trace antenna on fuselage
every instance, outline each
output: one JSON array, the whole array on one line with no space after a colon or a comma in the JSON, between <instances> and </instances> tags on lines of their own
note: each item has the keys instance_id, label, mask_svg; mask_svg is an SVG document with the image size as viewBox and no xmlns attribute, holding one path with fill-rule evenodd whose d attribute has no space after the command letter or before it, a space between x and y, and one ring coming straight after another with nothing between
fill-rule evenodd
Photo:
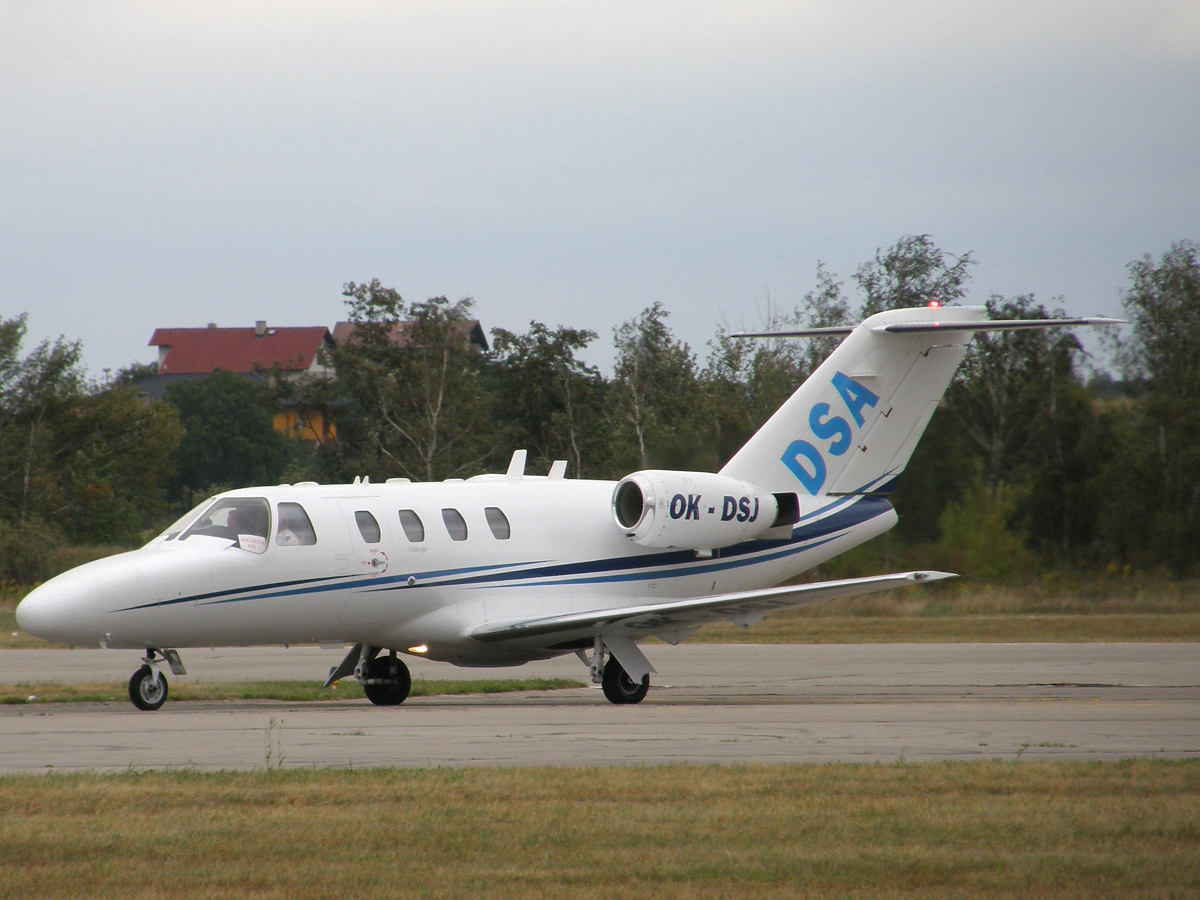
<instances>
[{"instance_id":1,"label":"antenna on fuselage","mask_svg":"<svg viewBox=\"0 0 1200 900\"><path fill-rule=\"evenodd\" d=\"M519 449L514 452L507 470L506 476L508 479L517 480L523 478L526 461L527 453L526 449Z\"/></svg>"}]
</instances>

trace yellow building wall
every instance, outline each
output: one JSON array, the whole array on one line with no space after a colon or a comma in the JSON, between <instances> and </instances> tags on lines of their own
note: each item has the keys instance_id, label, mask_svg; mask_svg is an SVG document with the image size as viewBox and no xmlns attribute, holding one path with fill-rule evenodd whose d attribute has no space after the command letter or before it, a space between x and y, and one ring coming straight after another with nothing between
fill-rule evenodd
<instances>
[{"instance_id":1,"label":"yellow building wall","mask_svg":"<svg viewBox=\"0 0 1200 900\"><path fill-rule=\"evenodd\" d=\"M313 441L322 441L336 437L336 425L332 422L325 422L318 410L286 409L275 414L273 422L275 430L296 438Z\"/></svg>"}]
</instances>

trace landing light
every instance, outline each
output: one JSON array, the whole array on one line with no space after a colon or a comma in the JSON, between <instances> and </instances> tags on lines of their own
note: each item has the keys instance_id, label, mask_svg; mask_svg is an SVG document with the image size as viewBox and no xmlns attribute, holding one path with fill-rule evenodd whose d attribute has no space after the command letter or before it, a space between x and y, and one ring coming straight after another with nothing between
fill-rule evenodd
<instances>
[{"instance_id":1,"label":"landing light","mask_svg":"<svg viewBox=\"0 0 1200 900\"><path fill-rule=\"evenodd\" d=\"M424 654L428 652L428 647L423 644L417 646L408 648L408 653L419 654Z\"/></svg>"}]
</instances>

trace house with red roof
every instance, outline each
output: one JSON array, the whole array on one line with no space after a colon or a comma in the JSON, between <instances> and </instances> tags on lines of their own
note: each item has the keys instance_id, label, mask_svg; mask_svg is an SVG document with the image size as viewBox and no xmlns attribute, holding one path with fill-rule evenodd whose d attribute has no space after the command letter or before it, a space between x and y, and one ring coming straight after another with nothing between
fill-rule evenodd
<instances>
[{"instance_id":1,"label":"house with red roof","mask_svg":"<svg viewBox=\"0 0 1200 900\"><path fill-rule=\"evenodd\" d=\"M253 328L219 328L213 323L204 328L157 328L148 343L159 350L159 374L208 374L218 368L237 373L260 372L277 368L289 373L305 373L317 376L327 376L332 372L320 363L319 353L322 348L332 349L334 345L331 333L325 326L299 327L268 327L266 320L259 320Z\"/></svg>"},{"instance_id":2,"label":"house with red roof","mask_svg":"<svg viewBox=\"0 0 1200 900\"><path fill-rule=\"evenodd\" d=\"M330 350L353 340L356 327L352 322L338 322L332 334L325 326L287 327L269 327L265 320L258 320L253 328L220 328L213 322L202 328L157 328L148 343L158 349L158 374L137 382L138 389L147 399L163 400L170 385L179 381L203 379L218 369L263 380L277 374L299 383L307 379L335 378L336 373L324 364L322 350ZM326 421L318 410L305 406L302 401L285 401L274 422L276 430L308 440L321 441L337 436L334 423ZM488 349L487 339L478 319L456 323L458 335L472 346L484 351ZM411 322L400 322L392 328L390 339L402 348L410 344Z\"/></svg>"},{"instance_id":3,"label":"house with red roof","mask_svg":"<svg viewBox=\"0 0 1200 900\"><path fill-rule=\"evenodd\" d=\"M474 319L456 322L454 328L459 338L465 340L471 345L482 351L487 351L489 347L485 333L479 321ZM343 346L353 339L357 327L355 323L347 321L339 321L335 325L332 335L334 343L338 346ZM409 346L411 338L412 321L402 321L394 325L389 336L392 342L401 347Z\"/></svg>"},{"instance_id":4,"label":"house with red roof","mask_svg":"<svg viewBox=\"0 0 1200 900\"><path fill-rule=\"evenodd\" d=\"M329 329L323 326L299 327L271 327L261 319L254 327L221 328L212 323L203 328L157 328L148 343L158 349L158 375L138 382L137 388L149 399L163 399L169 386L179 381L202 379L219 369L253 378L265 379L274 372L298 382L308 378L331 378L335 373L322 362L321 349L333 349L334 343ZM324 421L320 413L297 402L286 402L275 417L275 429L303 439L320 441L335 436L334 423Z\"/></svg>"}]
</instances>

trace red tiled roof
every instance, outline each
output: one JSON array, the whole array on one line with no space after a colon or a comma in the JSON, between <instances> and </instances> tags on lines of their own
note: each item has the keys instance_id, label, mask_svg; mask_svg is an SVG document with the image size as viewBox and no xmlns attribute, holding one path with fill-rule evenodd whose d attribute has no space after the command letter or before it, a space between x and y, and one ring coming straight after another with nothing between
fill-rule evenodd
<instances>
[{"instance_id":1,"label":"red tiled roof","mask_svg":"<svg viewBox=\"0 0 1200 900\"><path fill-rule=\"evenodd\" d=\"M332 338L325 326L267 328L261 336L256 333L256 328L159 328L153 334L148 345L167 349L160 365L160 374L208 373L218 368L238 373L248 373L260 368L280 367L286 370L307 371L323 343Z\"/></svg>"},{"instance_id":2,"label":"red tiled roof","mask_svg":"<svg viewBox=\"0 0 1200 900\"><path fill-rule=\"evenodd\" d=\"M456 323L456 331L470 342L475 344L484 350L488 350L488 343L479 320L465 320ZM344 321L339 321L335 325L332 335L334 342L339 346L343 346L348 340L352 339L357 327L355 323ZM393 328L391 334L391 340L401 347L409 346L409 335L412 325L412 321L404 321L396 324Z\"/></svg>"}]
</instances>

